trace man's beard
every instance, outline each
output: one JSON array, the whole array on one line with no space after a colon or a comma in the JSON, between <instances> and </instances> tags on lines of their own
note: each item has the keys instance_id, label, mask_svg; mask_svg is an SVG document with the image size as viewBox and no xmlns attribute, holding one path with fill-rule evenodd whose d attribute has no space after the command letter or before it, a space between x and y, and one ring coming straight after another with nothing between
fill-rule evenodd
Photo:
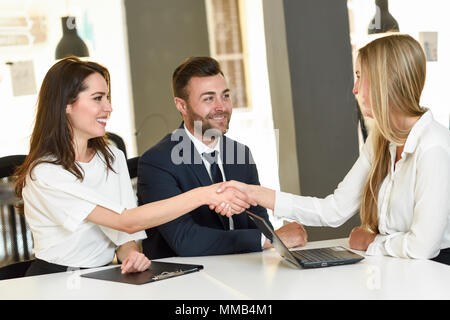
<instances>
[{"instance_id":1,"label":"man's beard","mask_svg":"<svg viewBox=\"0 0 450 320\"><path fill-rule=\"evenodd\" d=\"M230 117L230 113L226 112L217 113L213 112L209 114L205 117L202 117L193 111L191 107L188 104L187 109L189 116L190 125L194 130L194 134L197 135L201 132L201 136L206 138L210 140L214 140L216 136L217 137L224 135L228 131L229 127ZM218 128L213 125L210 121L215 117L221 117L221 116L225 117L226 121L226 125L222 128Z\"/></svg>"}]
</instances>

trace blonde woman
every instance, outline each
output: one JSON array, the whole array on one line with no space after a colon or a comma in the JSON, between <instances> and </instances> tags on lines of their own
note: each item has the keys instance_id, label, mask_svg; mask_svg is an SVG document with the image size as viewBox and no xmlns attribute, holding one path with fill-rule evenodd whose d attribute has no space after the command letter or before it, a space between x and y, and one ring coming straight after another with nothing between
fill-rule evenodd
<instances>
[{"instance_id":1,"label":"blonde woman","mask_svg":"<svg viewBox=\"0 0 450 320\"><path fill-rule=\"evenodd\" d=\"M426 64L424 53L419 43L410 36L397 34L377 39L360 49L355 69L357 78L353 91L359 102L364 115L374 119L374 126L355 164L333 193L324 199L297 196L261 187L241 184L234 181L224 183L219 190L232 186L247 192L251 199L260 205L274 210L274 216L292 219L309 226L338 226L360 211L362 225L353 229L350 235L350 247L359 250L366 250L367 255L386 255L404 258L431 259L450 264L450 131L435 121L430 111L418 105L425 80Z\"/></svg>"}]
</instances>

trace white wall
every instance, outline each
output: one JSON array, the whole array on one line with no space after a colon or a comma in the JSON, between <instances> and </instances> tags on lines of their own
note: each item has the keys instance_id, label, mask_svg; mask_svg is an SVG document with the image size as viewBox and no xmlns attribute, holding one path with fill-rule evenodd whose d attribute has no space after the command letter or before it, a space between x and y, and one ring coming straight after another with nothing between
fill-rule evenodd
<instances>
[{"instance_id":1,"label":"white wall","mask_svg":"<svg viewBox=\"0 0 450 320\"><path fill-rule=\"evenodd\" d=\"M243 3L243 36L248 56L248 78L249 92L251 104L250 108L234 109L230 124L230 129L227 135L232 138L250 147L254 159L257 166L261 185L274 189L280 190L278 170L278 128L274 128L267 66L263 14L262 0L245 0ZM275 227L279 226L282 222L274 218L270 214L271 220Z\"/></svg>"},{"instance_id":2,"label":"white wall","mask_svg":"<svg viewBox=\"0 0 450 320\"><path fill-rule=\"evenodd\" d=\"M32 129L37 98L37 94L26 96L14 97L12 92L9 67L5 66L6 61L32 60L34 63L37 92L48 69L55 63L54 54L56 46L62 36L61 17L67 14L75 15L80 36L90 28L85 28L84 24L85 20L91 28L92 40L85 41L89 48L90 55L88 59L102 64L108 68L111 74L111 85L113 112L106 129L123 137L126 144L129 157L136 155L136 147L134 131L133 109L129 76L127 43L122 0L98 0L94 1L82 0L65 1L55 0L34 0L24 1L0 0L0 11L2 15L41 15L46 17L47 25L47 40L43 43L37 44L30 47L0 47L0 156L15 154L27 154L29 149L29 139Z\"/></svg>"},{"instance_id":3,"label":"white wall","mask_svg":"<svg viewBox=\"0 0 450 320\"><path fill-rule=\"evenodd\" d=\"M431 61L427 62L427 76L425 85L421 99L421 105L428 108L432 111L434 118L445 126L450 128L450 101L447 96L448 88L448 75L450 72L450 21L447 14L450 10L450 1L444 0L429 0L425 1L415 0L389 0L389 11L397 21L399 25L401 33L407 33L419 41L419 32L424 32L431 31L438 32L438 61ZM356 31L352 36L352 42L363 44L368 39L367 32L367 28L375 13L375 1L371 0L351 0L347 2L353 10L354 26Z\"/></svg>"}]
</instances>

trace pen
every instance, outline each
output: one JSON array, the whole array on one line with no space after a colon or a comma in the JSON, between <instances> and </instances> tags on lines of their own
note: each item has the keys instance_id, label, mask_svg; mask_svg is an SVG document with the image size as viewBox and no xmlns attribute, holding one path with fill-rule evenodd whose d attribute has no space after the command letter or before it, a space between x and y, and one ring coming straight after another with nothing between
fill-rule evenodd
<instances>
[{"instance_id":1,"label":"pen","mask_svg":"<svg viewBox=\"0 0 450 320\"><path fill-rule=\"evenodd\" d=\"M165 271L160 274L153 277L152 276L152 280L160 280L176 276L181 275L182 275L185 273L181 270L177 270L179 271L169 272Z\"/></svg>"}]
</instances>

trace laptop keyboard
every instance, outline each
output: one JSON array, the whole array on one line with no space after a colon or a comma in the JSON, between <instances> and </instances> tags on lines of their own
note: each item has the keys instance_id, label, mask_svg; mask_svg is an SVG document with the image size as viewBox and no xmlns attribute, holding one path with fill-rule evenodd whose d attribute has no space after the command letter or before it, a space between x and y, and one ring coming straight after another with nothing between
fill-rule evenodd
<instances>
[{"instance_id":1,"label":"laptop keyboard","mask_svg":"<svg viewBox=\"0 0 450 320\"><path fill-rule=\"evenodd\" d=\"M311 250L305 250L291 251L293 254L304 262L326 261L333 261L340 260L343 258L342 257L336 254L331 250L327 249L319 249L313 250L315 249Z\"/></svg>"}]
</instances>

